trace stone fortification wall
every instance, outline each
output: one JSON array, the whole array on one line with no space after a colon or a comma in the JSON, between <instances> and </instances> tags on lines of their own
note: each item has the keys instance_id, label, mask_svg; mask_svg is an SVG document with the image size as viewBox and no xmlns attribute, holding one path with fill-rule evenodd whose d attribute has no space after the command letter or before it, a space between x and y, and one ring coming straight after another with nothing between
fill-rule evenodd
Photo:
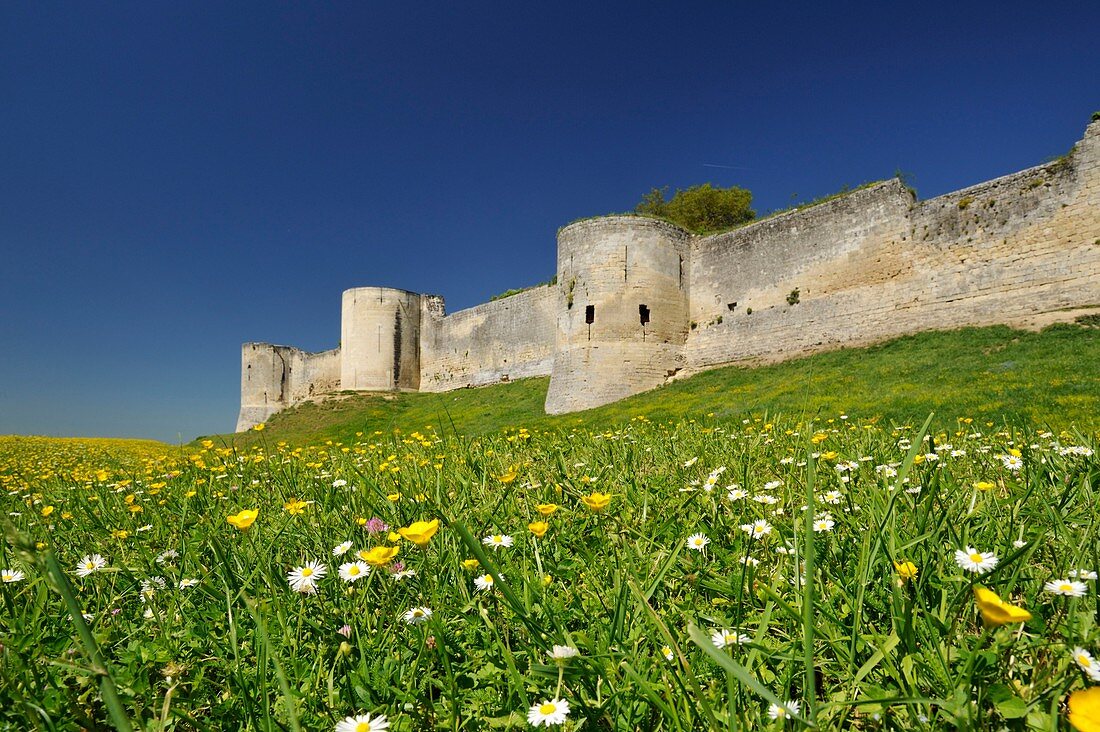
<instances>
[{"instance_id":1,"label":"stone fortification wall","mask_svg":"<svg viewBox=\"0 0 1100 732\"><path fill-rule=\"evenodd\" d=\"M317 395L338 391L340 387L341 354L339 348L317 353L309 353L296 348L262 343L247 343L242 346L241 408L235 430L241 431L266 421L272 415L291 405Z\"/></svg>"},{"instance_id":2,"label":"stone fortification wall","mask_svg":"<svg viewBox=\"0 0 1100 732\"><path fill-rule=\"evenodd\" d=\"M544 376L550 374L554 345L554 320L560 295L554 286L543 286L448 315L443 315L441 299L435 298L433 306L424 308L420 343L421 375L420 387L422 391L443 391L470 386L476 386L534 376Z\"/></svg>"},{"instance_id":3,"label":"stone fortification wall","mask_svg":"<svg viewBox=\"0 0 1100 732\"><path fill-rule=\"evenodd\" d=\"M551 414L587 409L659 386L670 378L728 363L774 361L829 348L866 344L918 331L972 325L1049 323L1100 307L1100 121L1092 123L1068 157L919 203L898 180L882 182L823 203L773 217L718 235L695 238L672 224L642 217L613 216L576 222L558 232L557 286L538 288L446 316L441 297L385 288L357 288L344 292L341 349L315 354L268 344L245 344L242 351L242 405L237 429L246 428L309 396L339 389L441 391L551 374L546 407Z\"/></svg>"},{"instance_id":4,"label":"stone fortification wall","mask_svg":"<svg viewBox=\"0 0 1100 732\"><path fill-rule=\"evenodd\" d=\"M689 372L729 362L775 360L842 345L859 345L927 329L1027 321L1039 314L1100 303L1100 123L1093 123L1068 159L1027 170L923 202L913 202L897 182L888 182L815 208L760 223L724 235L696 240L693 252L693 319L697 322L686 345ZM788 305L787 298L797 287L798 303Z\"/></svg>"},{"instance_id":5,"label":"stone fortification wall","mask_svg":"<svg viewBox=\"0 0 1100 732\"><path fill-rule=\"evenodd\" d=\"M658 220L627 216L614 216L577 222L560 230L558 238L558 286L562 293L557 313L553 370L546 402L547 413L560 413L595 407L659 385L683 366L683 348L688 329L690 236L682 229Z\"/></svg>"},{"instance_id":6,"label":"stone fortification wall","mask_svg":"<svg viewBox=\"0 0 1100 732\"><path fill-rule=\"evenodd\" d=\"M347 390L417 390L420 383L420 364L419 347L422 303L420 294L398 289L377 287L360 287L344 291L342 299L341 338L342 353L340 375L341 388Z\"/></svg>"}]
</instances>

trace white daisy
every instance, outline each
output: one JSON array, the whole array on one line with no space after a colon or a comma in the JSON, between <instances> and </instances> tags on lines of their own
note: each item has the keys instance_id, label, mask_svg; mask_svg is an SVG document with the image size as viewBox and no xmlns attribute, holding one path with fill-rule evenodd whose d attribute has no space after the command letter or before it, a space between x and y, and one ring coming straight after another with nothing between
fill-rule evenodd
<instances>
[{"instance_id":1,"label":"white daisy","mask_svg":"<svg viewBox=\"0 0 1100 732\"><path fill-rule=\"evenodd\" d=\"M352 583L368 575L371 569L370 565L362 561L356 561L343 564L339 567L338 574L341 579L348 583Z\"/></svg>"},{"instance_id":2,"label":"white daisy","mask_svg":"<svg viewBox=\"0 0 1100 732\"><path fill-rule=\"evenodd\" d=\"M673 651L670 646L664 645L661 649L661 654L665 657L667 661L671 661L674 659L674 655Z\"/></svg>"},{"instance_id":3,"label":"white daisy","mask_svg":"<svg viewBox=\"0 0 1100 732\"><path fill-rule=\"evenodd\" d=\"M785 719L798 716L800 709L800 704L796 701L787 701L782 705L770 704L768 714L772 720Z\"/></svg>"},{"instance_id":4,"label":"white daisy","mask_svg":"<svg viewBox=\"0 0 1100 732\"><path fill-rule=\"evenodd\" d=\"M834 528L835 524L834 520L826 514L814 520L812 528L814 532L829 532Z\"/></svg>"},{"instance_id":5,"label":"white daisy","mask_svg":"<svg viewBox=\"0 0 1100 732\"><path fill-rule=\"evenodd\" d=\"M299 567L295 568L288 573L288 582L293 590L306 594L314 594L316 591L316 582L327 574L327 567L318 562L310 561Z\"/></svg>"},{"instance_id":6,"label":"white daisy","mask_svg":"<svg viewBox=\"0 0 1100 732\"><path fill-rule=\"evenodd\" d=\"M142 602L145 602L153 597L159 589L164 589L167 585L166 581L163 577L153 576L142 581L140 588L140 595Z\"/></svg>"},{"instance_id":7,"label":"white daisy","mask_svg":"<svg viewBox=\"0 0 1100 732\"><path fill-rule=\"evenodd\" d=\"M335 728L335 732L381 732L389 728L389 723L385 715L372 716L371 714L349 716L338 722Z\"/></svg>"},{"instance_id":8,"label":"white daisy","mask_svg":"<svg viewBox=\"0 0 1100 732\"><path fill-rule=\"evenodd\" d=\"M534 726L542 725L548 727L554 725L561 725L566 721L570 708L568 702L561 699L556 698L549 700L545 700L532 706L529 711L527 717L529 723Z\"/></svg>"},{"instance_id":9,"label":"white daisy","mask_svg":"<svg viewBox=\"0 0 1100 732\"><path fill-rule=\"evenodd\" d=\"M177 550L169 549L157 556L155 561L159 564L163 564L179 557Z\"/></svg>"},{"instance_id":10,"label":"white daisy","mask_svg":"<svg viewBox=\"0 0 1100 732\"><path fill-rule=\"evenodd\" d=\"M702 552L710 542L709 538L705 534L697 533L690 536L687 540L687 544L688 548Z\"/></svg>"},{"instance_id":11,"label":"white daisy","mask_svg":"<svg viewBox=\"0 0 1100 732\"><path fill-rule=\"evenodd\" d=\"M554 662L560 662L579 655L579 651L576 647L554 644L552 650L549 656Z\"/></svg>"},{"instance_id":12,"label":"white daisy","mask_svg":"<svg viewBox=\"0 0 1100 732\"><path fill-rule=\"evenodd\" d=\"M1023 466L1023 460L1019 457L1012 455L1005 455L1000 458L1005 468L1014 471L1020 470Z\"/></svg>"},{"instance_id":13,"label":"white daisy","mask_svg":"<svg viewBox=\"0 0 1100 732\"><path fill-rule=\"evenodd\" d=\"M1084 582L1076 580L1063 579L1048 581L1044 586L1044 591L1054 594L1072 597L1080 597L1084 595L1086 591L1086 586Z\"/></svg>"},{"instance_id":14,"label":"white daisy","mask_svg":"<svg viewBox=\"0 0 1100 732\"><path fill-rule=\"evenodd\" d=\"M825 493L823 497L823 501L830 504L835 505L840 503L842 496L841 492L836 490L830 490Z\"/></svg>"},{"instance_id":15,"label":"white daisy","mask_svg":"<svg viewBox=\"0 0 1100 732\"><path fill-rule=\"evenodd\" d=\"M502 547L510 547L513 545L514 541L513 537L506 535L491 535L483 538L482 543L485 545L497 550Z\"/></svg>"},{"instance_id":16,"label":"white daisy","mask_svg":"<svg viewBox=\"0 0 1100 732\"><path fill-rule=\"evenodd\" d=\"M1097 572L1083 569L1077 570L1070 570L1067 575L1071 578L1075 578L1085 580L1097 580Z\"/></svg>"},{"instance_id":17,"label":"white daisy","mask_svg":"<svg viewBox=\"0 0 1100 732\"><path fill-rule=\"evenodd\" d=\"M343 479L338 479L332 482L332 488L338 488L343 487L347 485L347 481Z\"/></svg>"},{"instance_id":18,"label":"white daisy","mask_svg":"<svg viewBox=\"0 0 1100 732\"><path fill-rule=\"evenodd\" d=\"M759 560L751 556L747 556L743 557L741 561L743 565L748 566L755 567L761 564Z\"/></svg>"},{"instance_id":19,"label":"white daisy","mask_svg":"<svg viewBox=\"0 0 1100 732\"><path fill-rule=\"evenodd\" d=\"M345 554L352 546L352 541L345 541L335 546L332 551L332 556L341 556Z\"/></svg>"},{"instance_id":20,"label":"white daisy","mask_svg":"<svg viewBox=\"0 0 1100 732\"><path fill-rule=\"evenodd\" d=\"M87 555L81 559L76 568L76 575L79 577L85 577L106 567L107 563L106 559L97 553L93 555Z\"/></svg>"},{"instance_id":21,"label":"white daisy","mask_svg":"<svg viewBox=\"0 0 1100 732\"><path fill-rule=\"evenodd\" d=\"M693 457L686 461L683 465L684 468L688 468L694 465L697 461L699 457Z\"/></svg>"},{"instance_id":22,"label":"white daisy","mask_svg":"<svg viewBox=\"0 0 1100 732\"><path fill-rule=\"evenodd\" d=\"M180 580L179 585L179 590L188 589L198 585L199 583L198 579L185 578Z\"/></svg>"},{"instance_id":23,"label":"white daisy","mask_svg":"<svg viewBox=\"0 0 1100 732\"><path fill-rule=\"evenodd\" d=\"M769 494L761 494L753 496L753 501L766 505L773 505L778 503L778 498Z\"/></svg>"},{"instance_id":24,"label":"white daisy","mask_svg":"<svg viewBox=\"0 0 1100 732\"><path fill-rule=\"evenodd\" d=\"M13 583L21 581L25 579L25 575L22 571L14 569L2 569L0 572L0 580L4 583Z\"/></svg>"},{"instance_id":25,"label":"white daisy","mask_svg":"<svg viewBox=\"0 0 1100 732\"><path fill-rule=\"evenodd\" d=\"M432 612L430 608L422 606L420 607L414 607L404 613L403 618L406 623L411 625L424 623L432 616Z\"/></svg>"},{"instance_id":26,"label":"white daisy","mask_svg":"<svg viewBox=\"0 0 1100 732\"><path fill-rule=\"evenodd\" d=\"M748 492L735 485L732 485L728 487L727 497L729 501L734 502L742 500L748 496Z\"/></svg>"},{"instance_id":27,"label":"white daisy","mask_svg":"<svg viewBox=\"0 0 1100 732\"><path fill-rule=\"evenodd\" d=\"M1013 540L1013 548L1019 549L1025 547L1028 543L1024 540Z\"/></svg>"},{"instance_id":28,"label":"white daisy","mask_svg":"<svg viewBox=\"0 0 1100 732\"><path fill-rule=\"evenodd\" d=\"M710 639L716 648L722 649L728 646L741 645L751 642L751 636L731 630L725 629L721 629L713 631Z\"/></svg>"},{"instance_id":29,"label":"white daisy","mask_svg":"<svg viewBox=\"0 0 1100 732\"><path fill-rule=\"evenodd\" d=\"M771 491L776 489L783 485L783 483L781 480L779 480L766 482L763 487L765 491Z\"/></svg>"},{"instance_id":30,"label":"white daisy","mask_svg":"<svg viewBox=\"0 0 1100 732\"><path fill-rule=\"evenodd\" d=\"M1084 671L1088 673L1097 667L1097 662L1090 652L1080 647L1075 647L1072 652L1072 657L1075 663Z\"/></svg>"},{"instance_id":31,"label":"white daisy","mask_svg":"<svg viewBox=\"0 0 1100 732\"><path fill-rule=\"evenodd\" d=\"M474 579L474 582L477 590L484 591L491 591L494 586L494 580L491 574L486 573Z\"/></svg>"},{"instance_id":32,"label":"white daisy","mask_svg":"<svg viewBox=\"0 0 1100 732\"><path fill-rule=\"evenodd\" d=\"M772 527L765 519L759 519L750 524L743 524L739 527L755 539L761 539L772 531Z\"/></svg>"},{"instance_id":33,"label":"white daisy","mask_svg":"<svg viewBox=\"0 0 1100 732\"><path fill-rule=\"evenodd\" d=\"M972 547L968 546L965 550L958 550L954 553L956 562L960 568L979 574L983 574L993 569L999 561L993 552L979 552Z\"/></svg>"}]
</instances>

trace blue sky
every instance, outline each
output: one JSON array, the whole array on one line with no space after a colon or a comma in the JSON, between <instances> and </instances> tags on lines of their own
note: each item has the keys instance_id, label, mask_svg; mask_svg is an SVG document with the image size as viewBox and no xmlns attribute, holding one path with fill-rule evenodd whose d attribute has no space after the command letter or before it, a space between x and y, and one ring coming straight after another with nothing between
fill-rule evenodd
<instances>
[{"instance_id":1,"label":"blue sky","mask_svg":"<svg viewBox=\"0 0 1100 732\"><path fill-rule=\"evenodd\" d=\"M546 3L26 3L0 8L0 433L153 437L174 442L233 428L238 407L240 343L257 339L319 350L337 345L340 291L353 286L382 285L443 294L451 312L505 290L546 280L553 274L556 228L578 217L629 210L651 186L739 185L752 189L760 213L906 170L924 199L1066 153L1100 104L1099 5L1092 3Z\"/></svg>"}]
</instances>

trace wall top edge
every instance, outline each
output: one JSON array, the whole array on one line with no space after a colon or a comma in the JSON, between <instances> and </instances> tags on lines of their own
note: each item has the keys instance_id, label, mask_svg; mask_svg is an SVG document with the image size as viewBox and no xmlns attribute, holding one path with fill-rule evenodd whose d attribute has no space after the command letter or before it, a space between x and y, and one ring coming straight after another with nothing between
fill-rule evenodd
<instances>
[{"instance_id":1,"label":"wall top edge","mask_svg":"<svg viewBox=\"0 0 1100 732\"><path fill-rule=\"evenodd\" d=\"M691 236L690 232L675 224L661 219L643 215L621 214L612 214L581 219L565 225L558 230L559 237L578 229L612 227L635 228L661 228L680 236L687 237Z\"/></svg>"},{"instance_id":2,"label":"wall top edge","mask_svg":"<svg viewBox=\"0 0 1100 732\"><path fill-rule=\"evenodd\" d=\"M1073 166L1073 157L1078 154L1081 142L1090 137L1096 136L1100 137L1100 120L1088 123L1082 137L1074 146L1068 154L1059 159L1046 162L990 179L973 184L969 186L942 194L933 198L918 201L918 205L923 206L957 198L1010 184L1016 180L1028 178L1039 173L1046 173L1050 175L1062 175L1070 171Z\"/></svg>"},{"instance_id":3,"label":"wall top edge","mask_svg":"<svg viewBox=\"0 0 1100 732\"><path fill-rule=\"evenodd\" d=\"M446 314L440 320L446 321L456 318L468 317L476 312L482 312L505 308L538 297L545 296L556 291L556 285L544 284L530 287L520 292L510 296L477 304L469 307Z\"/></svg>"},{"instance_id":4,"label":"wall top edge","mask_svg":"<svg viewBox=\"0 0 1100 732\"><path fill-rule=\"evenodd\" d=\"M396 288L379 286L361 286L344 289L342 294L347 295L351 293L372 291L373 292L382 292L421 297L422 293L417 292L400 288Z\"/></svg>"},{"instance_id":5,"label":"wall top edge","mask_svg":"<svg viewBox=\"0 0 1100 732\"><path fill-rule=\"evenodd\" d=\"M707 242L730 236L736 236L746 233L753 233L760 229L786 224L793 220L820 216L847 203L884 194L912 195L899 178L891 178L849 192L827 201L794 209L756 220L726 231L693 237L696 244L705 246Z\"/></svg>"},{"instance_id":6,"label":"wall top edge","mask_svg":"<svg viewBox=\"0 0 1100 732\"><path fill-rule=\"evenodd\" d=\"M242 344L242 350L258 347L269 348L273 350L277 349L295 352L299 353L305 356L321 356L334 355L340 352L340 346L334 348L318 352L309 352L294 346L253 341L251 342L246 342Z\"/></svg>"}]
</instances>

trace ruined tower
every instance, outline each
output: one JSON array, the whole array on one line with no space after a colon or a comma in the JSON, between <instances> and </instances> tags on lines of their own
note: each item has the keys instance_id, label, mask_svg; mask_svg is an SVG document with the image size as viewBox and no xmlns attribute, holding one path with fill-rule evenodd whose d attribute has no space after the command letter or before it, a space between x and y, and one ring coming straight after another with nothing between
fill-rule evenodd
<instances>
[{"instance_id":1,"label":"ruined tower","mask_svg":"<svg viewBox=\"0 0 1100 732\"><path fill-rule=\"evenodd\" d=\"M660 385L684 364L683 349L689 329L688 300L689 234L678 227L662 221L633 216L618 216L580 221L564 228L558 234L558 284L563 296L557 319L555 350L546 407L548 414L570 412L602 405Z\"/></svg>"},{"instance_id":2,"label":"ruined tower","mask_svg":"<svg viewBox=\"0 0 1100 732\"><path fill-rule=\"evenodd\" d=\"M342 298L340 386L345 390L418 390L420 382L420 347L421 295L409 291L379 287L363 287L344 290Z\"/></svg>"}]
</instances>

